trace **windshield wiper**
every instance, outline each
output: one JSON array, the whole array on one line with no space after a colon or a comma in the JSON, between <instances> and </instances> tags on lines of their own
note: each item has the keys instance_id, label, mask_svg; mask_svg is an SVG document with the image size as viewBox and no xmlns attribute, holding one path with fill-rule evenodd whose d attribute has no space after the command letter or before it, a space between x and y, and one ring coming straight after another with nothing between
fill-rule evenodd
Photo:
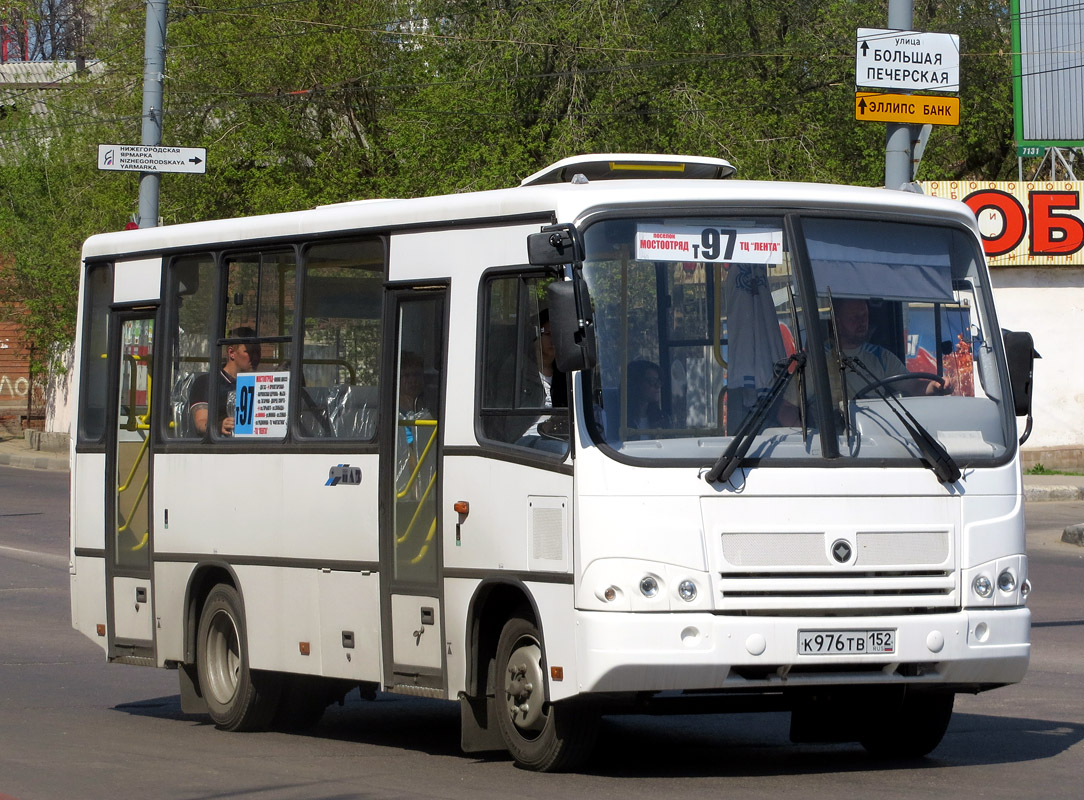
<instances>
[{"instance_id":1,"label":"windshield wiper","mask_svg":"<svg viewBox=\"0 0 1084 800\"><path fill-rule=\"evenodd\" d=\"M775 363L775 377L767 393L762 396L736 432L732 441L704 478L709 483L727 480L741 462L761 428L768 411L787 386L792 376L802 370L806 362L805 353L796 353ZM791 363L796 364L791 370Z\"/></svg>"},{"instance_id":2,"label":"windshield wiper","mask_svg":"<svg viewBox=\"0 0 1084 800\"><path fill-rule=\"evenodd\" d=\"M948 484L955 483L962 475L961 471L953 458L928 430L917 421L900 400L882 386L875 386L870 389L884 400L888 408L893 411L922 453L927 463L941 482ZM841 355L841 364L862 379L875 384L878 380L875 374L859 360ZM849 419L849 409L845 407L844 412Z\"/></svg>"}]
</instances>

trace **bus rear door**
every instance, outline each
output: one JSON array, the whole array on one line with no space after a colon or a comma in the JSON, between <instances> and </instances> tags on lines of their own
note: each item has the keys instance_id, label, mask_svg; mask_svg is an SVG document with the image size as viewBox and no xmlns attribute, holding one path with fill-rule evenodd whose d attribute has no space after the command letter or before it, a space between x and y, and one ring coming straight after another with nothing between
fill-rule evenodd
<instances>
[{"instance_id":1,"label":"bus rear door","mask_svg":"<svg viewBox=\"0 0 1084 800\"><path fill-rule=\"evenodd\" d=\"M153 542L152 501L153 458L151 412L155 309L114 310L109 351L111 362L107 435L106 525L106 573L108 621L108 654L111 659L154 664L154 617L151 580Z\"/></svg>"}]
</instances>

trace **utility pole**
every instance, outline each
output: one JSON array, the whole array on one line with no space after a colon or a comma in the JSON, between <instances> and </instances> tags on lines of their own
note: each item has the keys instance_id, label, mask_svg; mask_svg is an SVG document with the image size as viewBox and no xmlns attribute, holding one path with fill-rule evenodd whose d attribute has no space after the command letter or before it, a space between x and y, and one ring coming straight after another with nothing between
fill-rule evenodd
<instances>
[{"instance_id":1,"label":"utility pole","mask_svg":"<svg viewBox=\"0 0 1084 800\"><path fill-rule=\"evenodd\" d=\"M162 120L163 77L165 62L165 46L167 7L167 0L146 0L146 16L142 124L141 145L157 147L161 144ZM158 172L141 172L138 211L138 228L155 227L158 223L160 176Z\"/></svg>"},{"instance_id":2,"label":"utility pole","mask_svg":"<svg viewBox=\"0 0 1084 800\"><path fill-rule=\"evenodd\" d=\"M912 152L913 140L917 138L913 133L911 125L906 123L887 123L886 132L885 176L885 187L889 189L900 189L913 181L913 167ZM913 0L889 0L888 19L888 28L899 30L911 30L913 26Z\"/></svg>"}]
</instances>

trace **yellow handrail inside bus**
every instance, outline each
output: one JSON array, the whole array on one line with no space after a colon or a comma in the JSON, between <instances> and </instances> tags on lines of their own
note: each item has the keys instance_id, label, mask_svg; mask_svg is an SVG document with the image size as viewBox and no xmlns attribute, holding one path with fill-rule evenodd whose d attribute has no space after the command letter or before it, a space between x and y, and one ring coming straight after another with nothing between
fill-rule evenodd
<instances>
[{"instance_id":1,"label":"yellow handrail inside bus","mask_svg":"<svg viewBox=\"0 0 1084 800\"><path fill-rule=\"evenodd\" d=\"M419 516L435 484L436 475L434 474L430 480L422 497L419 501L410 521L406 529L401 537L397 537L396 544L403 544L408 539ZM435 523L436 518L434 513L433 523Z\"/></svg>"},{"instance_id":2,"label":"yellow handrail inside bus","mask_svg":"<svg viewBox=\"0 0 1084 800\"><path fill-rule=\"evenodd\" d=\"M137 402L137 386L133 369L129 387L129 405L130 413L123 429L131 431L146 431L142 443L127 477L122 485L118 486L116 492L118 503L121 494L129 490L148 452L150 441L149 437L152 390L151 374L147 374L146 411L143 415L136 414ZM138 509L144 498L149 484L149 472L147 472L127 516L117 528L117 534L128 532ZM144 532L140 541L129 549L134 552L142 549L149 541L149 524L148 530ZM140 355L128 354L123 357L134 364L147 359Z\"/></svg>"},{"instance_id":3,"label":"yellow handrail inside bus","mask_svg":"<svg viewBox=\"0 0 1084 800\"><path fill-rule=\"evenodd\" d=\"M396 499L401 500L406 497L418 480L422 467L433 450L438 424L437 420L400 420L399 425L404 427L411 426L434 428L403 489L396 493ZM436 483L436 469L432 474L408 524L402 535L396 537L396 545L403 545L411 536L416 526ZM435 535L437 524L437 517L434 511L429 525L429 529L417 555L411 559L410 564L417 564L424 558Z\"/></svg>"},{"instance_id":4,"label":"yellow handrail inside bus","mask_svg":"<svg viewBox=\"0 0 1084 800\"><path fill-rule=\"evenodd\" d=\"M423 560L434 537L437 528L436 521L436 517L434 516L427 536L422 546L417 555L411 560L410 564L415 564L419 563Z\"/></svg>"},{"instance_id":5,"label":"yellow handrail inside bus","mask_svg":"<svg viewBox=\"0 0 1084 800\"><path fill-rule=\"evenodd\" d=\"M427 457L436 439L436 430L434 430L430 437L411 474L403 490L397 493L396 498L403 499L415 483L421 468ZM438 424L437 420L400 420L398 424L402 427L416 426L419 427L428 427L437 428Z\"/></svg>"}]
</instances>

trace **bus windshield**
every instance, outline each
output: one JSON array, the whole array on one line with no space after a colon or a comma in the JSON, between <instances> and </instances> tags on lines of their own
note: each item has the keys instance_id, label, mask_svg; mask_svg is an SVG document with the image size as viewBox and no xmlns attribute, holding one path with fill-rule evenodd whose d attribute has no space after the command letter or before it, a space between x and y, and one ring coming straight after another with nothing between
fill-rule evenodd
<instances>
[{"instance_id":1,"label":"bus windshield","mask_svg":"<svg viewBox=\"0 0 1084 800\"><path fill-rule=\"evenodd\" d=\"M981 284L980 255L974 236L956 228L925 223L791 214L774 216L666 216L599 220L585 229L585 275L594 304L599 363L587 378L592 409L587 420L595 440L622 459L645 459L649 463L714 462L736 436L751 439L747 458L807 461L837 452L845 458L912 465L930 461L925 435L961 466L1002 460L1010 452L1015 430L1010 397L989 332L992 324L988 287Z\"/></svg>"}]
</instances>

